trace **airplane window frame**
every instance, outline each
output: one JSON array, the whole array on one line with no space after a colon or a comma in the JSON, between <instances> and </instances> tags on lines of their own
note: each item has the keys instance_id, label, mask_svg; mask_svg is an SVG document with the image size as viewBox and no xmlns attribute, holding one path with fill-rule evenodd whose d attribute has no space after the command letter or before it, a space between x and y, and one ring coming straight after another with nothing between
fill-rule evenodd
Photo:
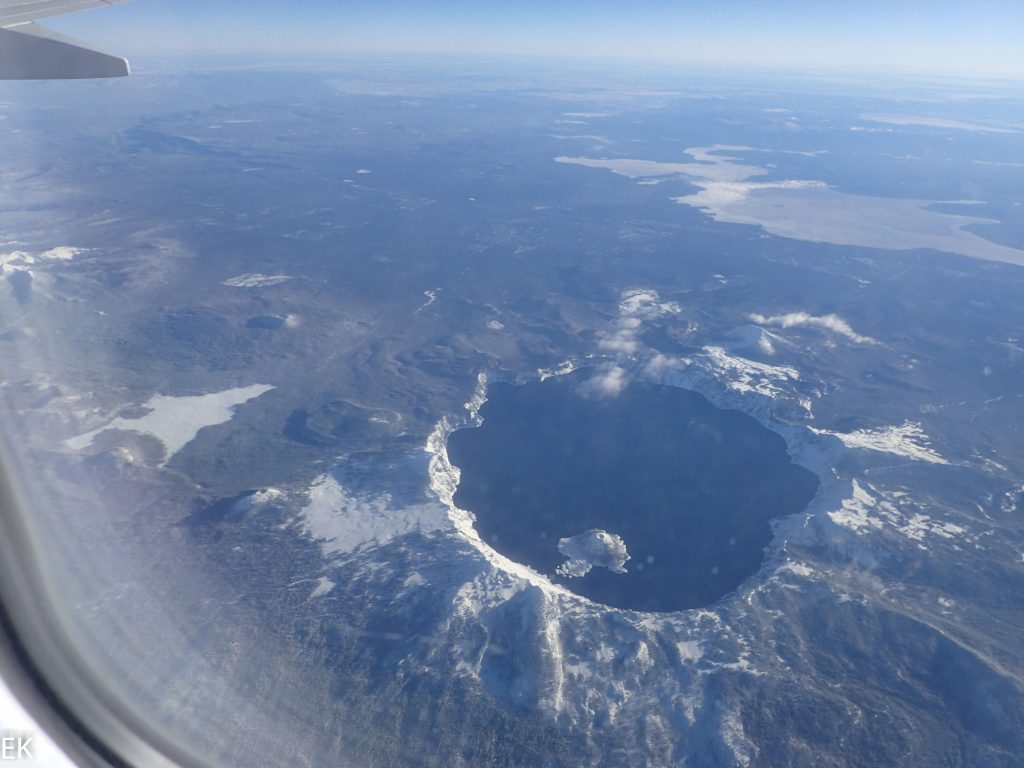
<instances>
[{"instance_id":1,"label":"airplane window frame","mask_svg":"<svg viewBox=\"0 0 1024 768\"><path fill-rule=\"evenodd\" d=\"M205 768L210 764L192 754L186 747L167 738L155 725L136 713L93 673L70 640L44 585L47 577L40 565L38 541L26 509L25 495L19 489L9 447L0 443L0 677L27 712L74 764L95 768Z\"/></svg>"}]
</instances>

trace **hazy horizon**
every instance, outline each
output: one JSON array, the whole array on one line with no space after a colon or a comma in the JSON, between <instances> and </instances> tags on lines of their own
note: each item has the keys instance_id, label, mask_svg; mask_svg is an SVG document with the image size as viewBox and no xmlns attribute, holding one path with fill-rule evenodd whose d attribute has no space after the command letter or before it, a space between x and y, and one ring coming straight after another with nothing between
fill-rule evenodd
<instances>
[{"instance_id":1,"label":"hazy horizon","mask_svg":"<svg viewBox=\"0 0 1024 768\"><path fill-rule=\"evenodd\" d=\"M541 56L554 58L619 60L703 66L911 73L1024 79L1024 58L1018 54L1017 32L1024 27L1024 6L1004 0L986 0L972 5L914 0L897 8L875 0L850 8L823 7L808 0L785 0L769 8L752 0L690 3L684 6L659 0L632 7L600 0L587 4L572 0L554 6L531 0L517 4L500 2L485 6L458 0L428 6L408 0L380 4L361 0L341 6L313 0L303 3L244 3L234 0L208 4L190 0L136 0L132 3L47 21L48 26L127 55L234 54L440 54L479 56Z\"/></svg>"}]
</instances>

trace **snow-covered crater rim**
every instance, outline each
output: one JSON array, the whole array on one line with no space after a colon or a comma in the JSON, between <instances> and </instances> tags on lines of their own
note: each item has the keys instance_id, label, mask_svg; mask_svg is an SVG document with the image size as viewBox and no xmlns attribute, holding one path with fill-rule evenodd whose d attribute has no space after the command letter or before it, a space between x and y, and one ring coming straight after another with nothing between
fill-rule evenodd
<instances>
[{"instance_id":1,"label":"snow-covered crater rim","mask_svg":"<svg viewBox=\"0 0 1024 768\"><path fill-rule=\"evenodd\" d=\"M483 422L480 412L487 399L488 385L501 382L521 385L571 373L594 364L592 360L581 362L570 360L556 367L537 371L535 375L512 375L505 371L481 371L473 395L464 406L465 412L447 415L438 421L425 446L425 450L429 455L429 488L446 507L453 527L491 566L517 582L519 589L534 585L550 596L596 609L634 615L656 615L662 617L704 613L744 599L749 591L758 589L768 579L783 560L780 536L776 531L760 569L737 590L708 607L654 614L597 603L554 582L546 576L501 554L482 539L475 527L475 517L471 511L459 508L454 501L461 475L460 470L448 457L447 446L449 436L458 429L480 426ZM831 471L837 457L833 455L839 443L822 439L810 429L778 423L765 415L761 399L751 396L747 404L723 383L721 387L725 400L713 396L702 387L690 387L646 375L642 365L638 365L632 380L695 392L705 397L719 408L742 411L781 436L794 463L812 471L819 478L819 491L806 508L782 520L788 520L828 511L822 507L822 499L845 499L849 492Z\"/></svg>"}]
</instances>

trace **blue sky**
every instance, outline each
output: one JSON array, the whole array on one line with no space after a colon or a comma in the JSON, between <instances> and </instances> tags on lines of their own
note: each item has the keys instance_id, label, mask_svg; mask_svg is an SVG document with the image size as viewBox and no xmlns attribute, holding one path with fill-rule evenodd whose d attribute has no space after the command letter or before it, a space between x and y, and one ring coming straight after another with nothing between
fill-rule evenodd
<instances>
[{"instance_id":1,"label":"blue sky","mask_svg":"<svg viewBox=\"0 0 1024 768\"><path fill-rule=\"evenodd\" d=\"M1024 78L1024 0L859 0L664 0L613 2L606 0L354 0L136 0L128 5L88 12L49 22L55 28L130 54L194 52L378 52L421 51L450 53L617 57L709 63L798 67L893 69L983 75L996 74Z\"/></svg>"}]
</instances>

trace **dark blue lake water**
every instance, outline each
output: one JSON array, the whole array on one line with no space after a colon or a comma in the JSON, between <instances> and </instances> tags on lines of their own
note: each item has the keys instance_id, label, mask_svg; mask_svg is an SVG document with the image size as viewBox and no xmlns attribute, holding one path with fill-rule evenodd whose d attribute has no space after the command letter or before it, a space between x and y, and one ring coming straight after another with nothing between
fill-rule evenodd
<instances>
[{"instance_id":1,"label":"dark blue lake water","mask_svg":"<svg viewBox=\"0 0 1024 768\"><path fill-rule=\"evenodd\" d=\"M589 374L585 371L524 385L494 384L489 389L481 427L456 430L449 438L448 454L462 474L455 502L476 515L476 527L484 540L504 555L533 568L596 602L642 611L672 611L709 605L731 592L758 570L771 537L770 520L802 511L818 488L817 475L792 463L782 438L742 412L719 409L699 394L678 388L632 382L618 397L595 400L580 395L579 385ZM554 573L566 559L558 550L558 541L592 529L600 529L623 538L630 556L624 575L598 566L582 577L566 578Z\"/></svg>"}]
</instances>

